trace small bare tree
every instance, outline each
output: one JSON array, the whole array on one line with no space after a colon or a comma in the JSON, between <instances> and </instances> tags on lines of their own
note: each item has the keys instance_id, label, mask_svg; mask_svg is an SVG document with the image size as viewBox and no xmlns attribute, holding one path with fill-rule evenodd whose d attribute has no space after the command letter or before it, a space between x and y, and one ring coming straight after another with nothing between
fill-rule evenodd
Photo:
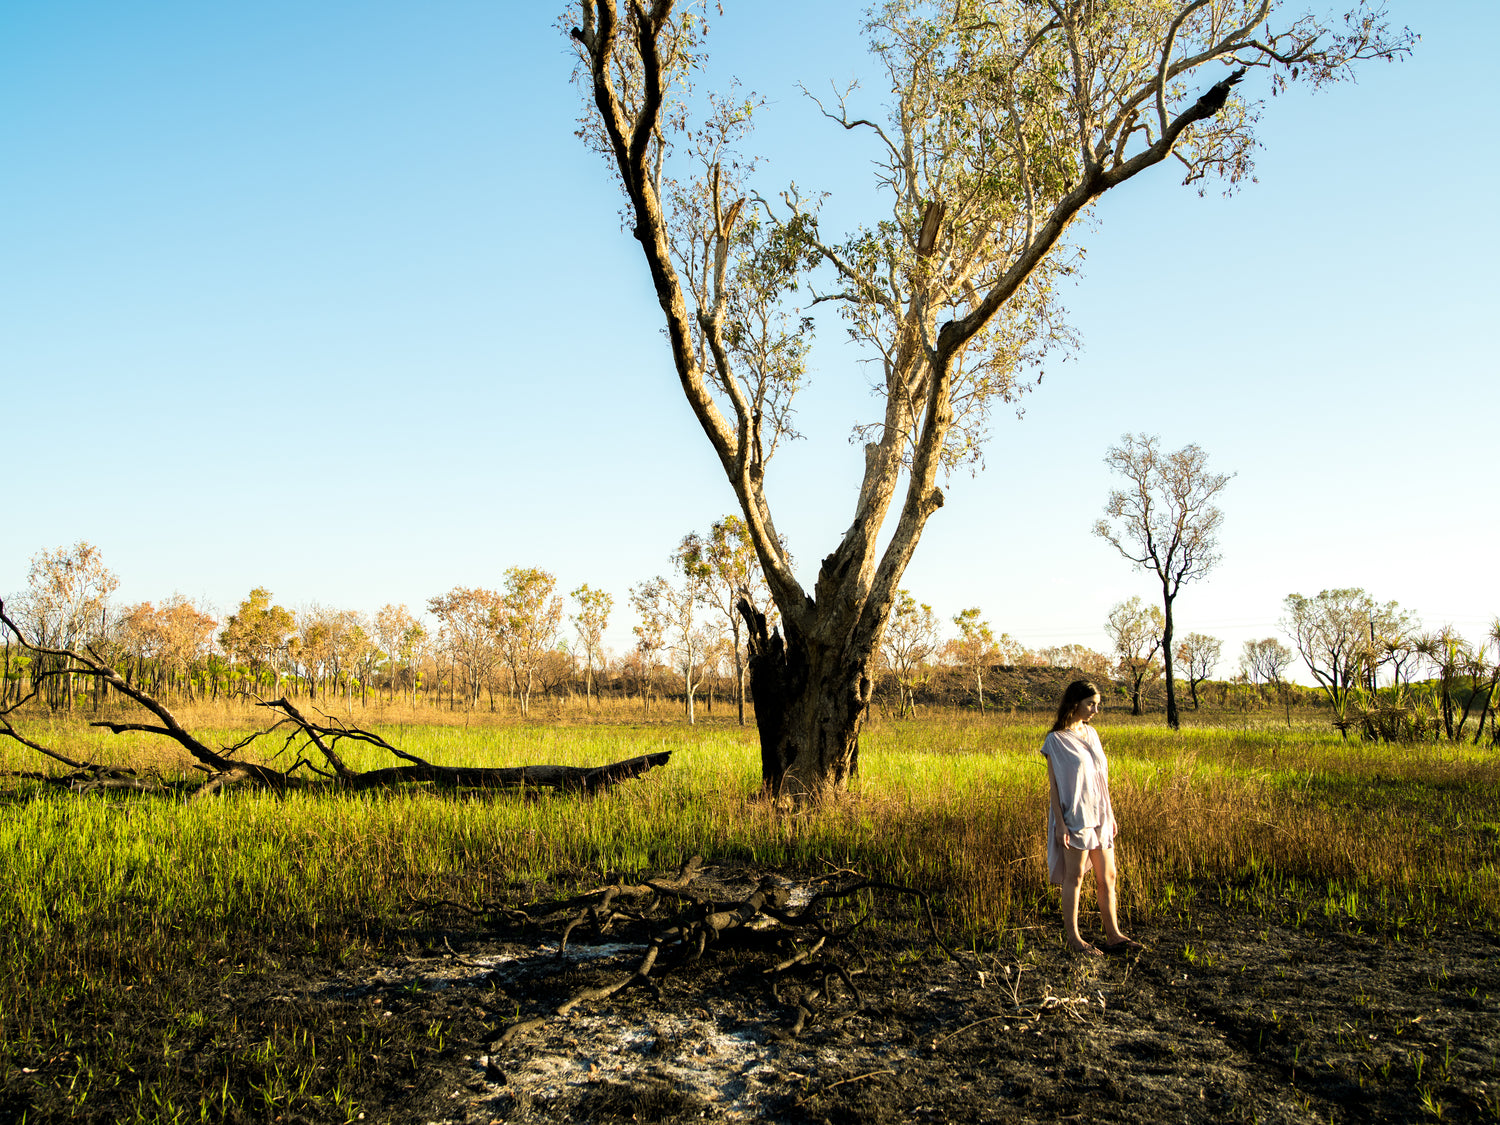
<instances>
[{"instance_id":1,"label":"small bare tree","mask_svg":"<svg viewBox=\"0 0 1500 1125\"><path fill-rule=\"evenodd\" d=\"M693 532L684 538L678 548L677 559L685 573L700 587L703 600L718 611L731 636L739 724L745 725L745 683L747 666L743 616L737 605L744 600L752 611L774 624L776 614L755 549L744 521L732 513L715 522L706 538Z\"/></svg>"},{"instance_id":2,"label":"small bare tree","mask_svg":"<svg viewBox=\"0 0 1500 1125\"><path fill-rule=\"evenodd\" d=\"M405 605L387 604L377 611L374 621L374 634L380 651L386 660L388 696L393 700L398 687L399 671L404 659L403 652L407 647L408 633L417 623Z\"/></svg>"},{"instance_id":3,"label":"small bare tree","mask_svg":"<svg viewBox=\"0 0 1500 1125\"><path fill-rule=\"evenodd\" d=\"M1220 658L1222 647L1221 639L1195 632L1186 635L1178 645L1175 656L1178 664L1187 676L1194 710L1199 710L1198 685L1211 675Z\"/></svg>"},{"instance_id":4,"label":"small bare tree","mask_svg":"<svg viewBox=\"0 0 1500 1125\"><path fill-rule=\"evenodd\" d=\"M602 636L613 606L613 597L606 591L594 588L585 583L570 593L577 606L577 612L570 617L578 638L578 650L582 656L585 674L585 705L595 693L595 674L604 665Z\"/></svg>"},{"instance_id":5,"label":"small bare tree","mask_svg":"<svg viewBox=\"0 0 1500 1125\"><path fill-rule=\"evenodd\" d=\"M1219 560L1216 537L1223 515L1212 502L1233 476L1208 472L1206 452L1193 443L1171 454L1162 454L1156 435L1125 434L1120 446L1109 448L1104 461L1129 482L1127 488L1110 492L1104 518L1095 523L1095 533L1110 542L1126 559L1155 573L1160 581L1163 610L1161 650L1165 666L1168 725L1174 729L1180 725L1173 673L1173 605L1183 582L1204 576Z\"/></svg>"},{"instance_id":6,"label":"small bare tree","mask_svg":"<svg viewBox=\"0 0 1500 1125\"><path fill-rule=\"evenodd\" d=\"M448 657L455 679L462 679L467 705L478 701L481 690L489 680L498 659L497 628L503 600L499 592L484 588L468 588L456 586L446 594L429 599L427 610L442 623L443 650ZM450 707L457 684L450 683Z\"/></svg>"},{"instance_id":7,"label":"small bare tree","mask_svg":"<svg viewBox=\"0 0 1500 1125\"><path fill-rule=\"evenodd\" d=\"M505 665L509 671L513 691L522 715L529 713L531 696L537 682L540 666L546 655L557 647L563 611L562 600L555 595L556 579L550 572L537 568L511 567L505 572L504 591L497 616L499 648Z\"/></svg>"},{"instance_id":8,"label":"small bare tree","mask_svg":"<svg viewBox=\"0 0 1500 1125\"><path fill-rule=\"evenodd\" d=\"M881 652L897 682L899 699L899 715L915 715L914 690L923 665L936 652L938 632L937 620L931 607L918 602L906 589L898 592L882 642Z\"/></svg>"},{"instance_id":9,"label":"small bare tree","mask_svg":"<svg viewBox=\"0 0 1500 1125\"><path fill-rule=\"evenodd\" d=\"M1162 646L1163 616L1160 608L1146 605L1138 595L1111 608L1105 630L1114 643L1120 673L1131 681L1132 715L1141 715L1141 698L1143 690L1160 676L1163 667L1157 658Z\"/></svg>"},{"instance_id":10,"label":"small bare tree","mask_svg":"<svg viewBox=\"0 0 1500 1125\"><path fill-rule=\"evenodd\" d=\"M632 603L642 620L636 629L644 653L649 642L651 652L664 651L669 655L673 670L682 677L685 712L689 725L695 722L695 695L704 674L703 659L714 638L703 627L700 613L701 591L691 580L677 586L661 575L632 587Z\"/></svg>"},{"instance_id":11,"label":"small bare tree","mask_svg":"<svg viewBox=\"0 0 1500 1125\"><path fill-rule=\"evenodd\" d=\"M1288 727L1291 723L1291 692L1284 675L1295 657L1291 650L1272 637L1259 640L1245 641L1240 659L1240 668L1246 680L1263 692L1265 684L1271 686L1285 708Z\"/></svg>"},{"instance_id":12,"label":"small bare tree","mask_svg":"<svg viewBox=\"0 0 1500 1125\"><path fill-rule=\"evenodd\" d=\"M1292 651L1273 637L1260 640L1251 640L1244 643L1240 660L1241 669L1250 683L1275 685L1282 682L1286 671L1293 659Z\"/></svg>"},{"instance_id":13,"label":"small bare tree","mask_svg":"<svg viewBox=\"0 0 1500 1125\"><path fill-rule=\"evenodd\" d=\"M56 658L47 653L47 649L68 649L102 641L108 632L109 598L118 585L118 579L103 562L100 549L81 539L72 546L41 552L31 558L27 592L19 601L17 617L20 624L36 642L33 681L57 665ZM49 705L71 709L74 702L74 675L47 677Z\"/></svg>"},{"instance_id":14,"label":"small bare tree","mask_svg":"<svg viewBox=\"0 0 1500 1125\"><path fill-rule=\"evenodd\" d=\"M960 634L951 643L951 649L957 661L966 673L966 678L972 682L981 714L985 708L984 685L984 671L994 658L995 643L992 629L988 622L982 619L980 607L970 607L955 615L952 619Z\"/></svg>"}]
</instances>

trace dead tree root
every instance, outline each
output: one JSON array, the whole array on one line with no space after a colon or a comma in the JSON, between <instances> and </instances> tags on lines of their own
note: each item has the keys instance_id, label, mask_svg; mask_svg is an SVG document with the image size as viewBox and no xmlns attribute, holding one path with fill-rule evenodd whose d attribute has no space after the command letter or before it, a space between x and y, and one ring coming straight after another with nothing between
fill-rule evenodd
<instances>
[{"instance_id":1,"label":"dead tree root","mask_svg":"<svg viewBox=\"0 0 1500 1125\"><path fill-rule=\"evenodd\" d=\"M785 1026L771 1033L774 1038L796 1038L812 1027L833 1028L868 1009L854 978L866 969L861 961L848 962L847 941L869 916L843 922L825 912L827 907L864 895L898 895L918 898L934 941L950 958L955 955L938 934L926 893L889 883L860 879L845 885L795 888L776 876L721 884L707 876L700 856L684 862L675 876L629 881L622 879L579 895L518 909L492 904L478 911L500 928L521 927L556 933L558 960L566 960L569 939L584 926L597 938L618 925L645 946L631 971L574 990L551 1005L551 1011L527 1016L498 1031L486 1044L492 1050L507 1048L528 1034L637 985L659 991L661 980L720 950L748 951L771 961L762 971L772 1003L787 1013Z\"/></svg>"}]
</instances>

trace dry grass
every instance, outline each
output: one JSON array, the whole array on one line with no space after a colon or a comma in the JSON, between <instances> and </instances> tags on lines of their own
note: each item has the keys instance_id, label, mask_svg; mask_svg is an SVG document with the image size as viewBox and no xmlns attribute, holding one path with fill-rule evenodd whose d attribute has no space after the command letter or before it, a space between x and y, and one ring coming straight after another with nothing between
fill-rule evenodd
<instances>
[{"instance_id":1,"label":"dry grass","mask_svg":"<svg viewBox=\"0 0 1500 1125\"><path fill-rule=\"evenodd\" d=\"M407 723L399 711L386 711L380 732L414 753L448 764L593 764L669 748L672 765L586 803L567 798L463 800L413 792L359 797L274 797L249 794L205 804L133 799L105 800L20 790L0 822L0 923L47 930L61 918L114 920L126 930L142 906L183 926L205 918L274 931L397 918L420 896L449 897L476 904L502 895L510 883L555 875L670 866L696 851L718 860L814 870L849 867L941 894L955 923L977 940L992 941L1053 912L1042 856L1045 777L1037 750L1047 725L1037 717L958 717L872 724L863 742L860 779L847 799L790 815L759 799L755 731L730 723L532 722ZM1225 905L1290 901L1380 926L1448 916L1470 921L1500 919L1496 864L1500 806L1500 765L1493 756L1444 747L1395 750L1346 742L1318 727L1202 727L1181 733L1111 715L1100 726L1111 757L1125 910L1137 920L1170 915L1205 897ZM171 743L145 735L112 736L64 719L31 725L32 735L79 756L177 773L189 765ZM206 708L185 716L216 742L238 738L255 711ZM37 768L10 746L0 751L0 766ZM274 741L260 744L266 758L283 749Z\"/></svg>"}]
</instances>

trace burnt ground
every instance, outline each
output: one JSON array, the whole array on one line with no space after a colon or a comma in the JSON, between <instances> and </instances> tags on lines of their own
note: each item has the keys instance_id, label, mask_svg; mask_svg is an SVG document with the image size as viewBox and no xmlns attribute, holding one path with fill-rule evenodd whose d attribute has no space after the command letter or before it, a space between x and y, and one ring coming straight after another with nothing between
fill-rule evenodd
<instances>
[{"instance_id":1,"label":"burnt ground","mask_svg":"<svg viewBox=\"0 0 1500 1125\"><path fill-rule=\"evenodd\" d=\"M548 1012L581 989L628 976L662 922L618 922L603 934L580 926L559 954L560 920L434 915L427 929L375 941L339 958L271 950L66 1005L46 1036L11 1057L0 1086L0 1121L200 1119L248 1121L541 1122L755 1120L794 1122L1259 1121L1500 1120L1500 944L1495 935L1447 927L1375 933L1285 904L1273 919L1194 909L1175 923L1137 928L1144 951L1105 959L1067 954L1051 928L1008 935L1009 949L948 954L932 939L912 901L874 893L857 906L869 919L804 963L768 974L789 952L772 930L732 932L680 965L664 951L654 978L500 1043L507 1026ZM704 881L723 902L743 898L760 874L707 870ZM789 1035L798 1000L825 986L830 996L795 1037Z\"/></svg>"}]
</instances>

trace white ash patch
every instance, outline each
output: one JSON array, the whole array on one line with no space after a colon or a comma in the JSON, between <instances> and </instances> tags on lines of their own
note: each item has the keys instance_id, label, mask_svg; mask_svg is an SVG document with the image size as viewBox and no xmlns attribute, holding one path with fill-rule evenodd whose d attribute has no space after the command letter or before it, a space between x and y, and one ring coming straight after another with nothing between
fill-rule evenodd
<instances>
[{"instance_id":1,"label":"white ash patch","mask_svg":"<svg viewBox=\"0 0 1500 1125\"><path fill-rule=\"evenodd\" d=\"M735 1122L763 1121L772 1116L766 1099L786 1096L788 1075L810 1079L839 1056L800 1043L773 1040L762 1027L726 1030L706 1005L682 1015L663 1014L646 1017L603 1011L553 1019L510 1046L488 1054L464 1055L451 1092L451 1116L430 1119L428 1125L486 1122L574 1120L570 1110L588 1093L606 1087L666 1086L701 1108L707 1119ZM326 981L315 991L402 1008L421 993L473 989L476 1003L488 1003L484 995L496 983L568 963L619 960L622 973L633 970L645 947L636 943L570 944L560 961L556 944L472 955L447 954L407 958L404 964L389 965L363 979Z\"/></svg>"},{"instance_id":2,"label":"white ash patch","mask_svg":"<svg viewBox=\"0 0 1500 1125\"><path fill-rule=\"evenodd\" d=\"M484 1092L470 1102L477 1108L486 1103L496 1108L518 1104L543 1105L572 1102L586 1088L609 1082L631 1085L647 1082L668 1083L677 1091L704 1105L715 1119L734 1121L761 1120L761 1096L776 1085L779 1075L766 1044L753 1033L722 1031L711 1018L664 1016L650 1018L644 1025L618 1016L580 1015L557 1021L533 1038L494 1056L482 1056L469 1060Z\"/></svg>"}]
</instances>

